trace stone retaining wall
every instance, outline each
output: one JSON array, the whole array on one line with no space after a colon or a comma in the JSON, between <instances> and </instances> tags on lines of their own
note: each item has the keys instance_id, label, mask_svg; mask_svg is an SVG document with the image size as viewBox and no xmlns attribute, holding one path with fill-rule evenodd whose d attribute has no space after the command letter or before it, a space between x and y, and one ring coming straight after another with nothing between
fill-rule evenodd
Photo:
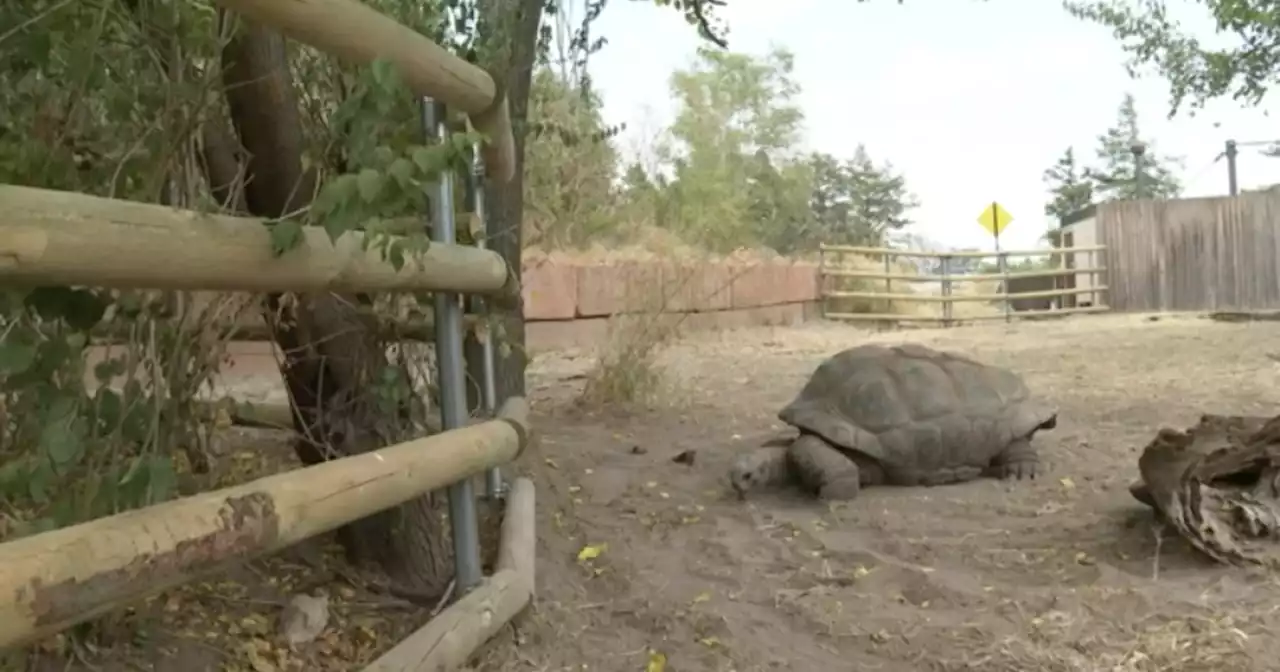
<instances>
[{"instance_id":1,"label":"stone retaining wall","mask_svg":"<svg viewBox=\"0 0 1280 672\"><path fill-rule=\"evenodd\" d=\"M762 261L751 263L718 262L701 264L654 261L632 261L597 263L526 260L522 279L527 348L534 351L559 348L592 346L604 340L610 316L638 312L676 314L685 313L680 328L688 330L719 329L775 324L795 324L814 316L819 295L818 274L816 264Z\"/></svg>"},{"instance_id":2,"label":"stone retaining wall","mask_svg":"<svg viewBox=\"0 0 1280 672\"><path fill-rule=\"evenodd\" d=\"M530 353L576 347L591 347L604 342L612 315L640 312L664 313L664 319L680 319L679 328L685 332L770 325L792 325L817 317L819 283L816 264L778 262L690 264L634 261L602 263L527 261L523 270L523 296L527 347ZM278 382L277 356L273 343L240 341L227 345L231 361L221 370L223 378L264 377ZM93 353L94 362L102 353Z\"/></svg>"}]
</instances>

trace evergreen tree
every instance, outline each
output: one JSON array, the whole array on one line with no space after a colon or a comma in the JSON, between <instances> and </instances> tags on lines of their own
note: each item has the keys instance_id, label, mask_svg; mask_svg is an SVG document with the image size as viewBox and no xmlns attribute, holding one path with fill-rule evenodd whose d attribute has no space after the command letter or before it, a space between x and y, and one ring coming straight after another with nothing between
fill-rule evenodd
<instances>
[{"instance_id":1,"label":"evergreen tree","mask_svg":"<svg viewBox=\"0 0 1280 672\"><path fill-rule=\"evenodd\" d=\"M1094 185L1075 158L1073 148L1068 147L1053 165L1044 172L1043 179L1051 195L1051 199L1044 207L1045 214L1060 220L1089 206L1093 200Z\"/></svg>"},{"instance_id":2,"label":"evergreen tree","mask_svg":"<svg viewBox=\"0 0 1280 672\"><path fill-rule=\"evenodd\" d=\"M827 154L813 154L809 161L812 184L810 203L815 230L824 241L839 244L881 245L887 233L901 230L911 223L907 213L919 203L906 187L905 178L894 170L891 164L875 165L864 147L860 145L851 159L842 162Z\"/></svg>"},{"instance_id":3,"label":"evergreen tree","mask_svg":"<svg viewBox=\"0 0 1280 672\"><path fill-rule=\"evenodd\" d=\"M1094 190L1103 201L1145 198L1173 198L1181 192L1181 185L1173 171L1180 163L1179 159L1158 155L1152 142L1141 136L1135 102L1132 94L1126 94L1119 109L1117 123L1098 138L1097 158L1102 168L1089 174L1096 183ZM1133 150L1139 146L1144 149L1140 158Z\"/></svg>"}]
</instances>

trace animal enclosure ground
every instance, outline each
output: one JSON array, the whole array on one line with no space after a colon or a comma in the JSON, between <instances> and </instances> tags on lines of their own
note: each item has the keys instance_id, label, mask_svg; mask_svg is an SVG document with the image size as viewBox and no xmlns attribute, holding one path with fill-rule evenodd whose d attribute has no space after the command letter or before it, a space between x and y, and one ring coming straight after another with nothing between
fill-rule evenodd
<instances>
[{"instance_id":1,"label":"animal enclosure ground","mask_svg":"<svg viewBox=\"0 0 1280 672\"><path fill-rule=\"evenodd\" d=\"M1267 356L1280 350L1280 323L1225 324L1194 317L1101 316L1057 321L876 333L833 323L695 335L670 347L660 359L673 387L663 405L648 410L589 412L574 404L591 361L587 354L545 353L534 359L528 382L538 440L516 467L538 484L538 602L480 653L474 672L643 671L653 651L666 657L666 672L796 670L1058 672L1275 669L1280 585L1264 572L1219 567L1199 558L1178 538L1155 539L1150 513L1128 495L1139 452L1160 426L1187 427L1202 413L1275 414L1280 365ZM870 488L855 501L829 506L790 492L762 494L742 503L728 493L726 476L731 457L784 429L775 417L821 360L839 349L866 342L915 341L968 354L1022 372L1033 390L1058 404L1058 428L1036 436L1049 472L1033 482L987 481L932 488ZM152 600L154 638L125 662L93 658L94 666L52 664L40 669L162 670L354 670L426 617L425 612L348 585L332 553L297 551L239 568L220 578ZM273 644L281 599L323 584L335 602L329 630L294 653ZM257 459L234 449L223 463ZM599 555L580 562L579 552L589 545Z\"/></svg>"},{"instance_id":2,"label":"animal enclosure ground","mask_svg":"<svg viewBox=\"0 0 1280 672\"><path fill-rule=\"evenodd\" d=\"M1280 585L1265 573L1220 567L1203 560L1173 536L1158 542L1148 512L1127 493L1141 449L1161 426L1187 427L1203 412L1275 414L1280 367L1266 355L1280 349L1280 328L1273 323L1223 324L1192 316L1107 316L1007 325L873 333L835 324L743 331L693 337L667 351L662 359L675 384L670 406L638 414L586 414L569 403L589 359L550 354L539 357L529 375L542 445L524 461L539 485L539 595L536 610L484 653L480 670L643 670L651 650L666 655L668 670L976 670L999 671L1274 670ZM1033 482L982 481L934 488L872 488L850 503L826 506L788 492L756 497L745 504L728 495L725 478L731 456L782 429L774 415L793 396L819 362L834 351L866 341L913 341L960 351L1023 373L1032 389L1059 404L1059 427L1037 437L1050 471ZM584 545L608 545L597 558L580 563L575 556ZM672 461L684 451L696 451L692 465Z\"/></svg>"}]
</instances>

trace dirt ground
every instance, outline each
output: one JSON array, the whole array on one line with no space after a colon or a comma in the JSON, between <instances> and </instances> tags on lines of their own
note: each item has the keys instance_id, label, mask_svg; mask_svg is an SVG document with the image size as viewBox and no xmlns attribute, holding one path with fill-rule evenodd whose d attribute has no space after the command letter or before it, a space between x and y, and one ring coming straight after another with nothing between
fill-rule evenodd
<instances>
[{"instance_id":1,"label":"dirt ground","mask_svg":"<svg viewBox=\"0 0 1280 672\"><path fill-rule=\"evenodd\" d=\"M1160 426L1189 427L1202 412L1274 414L1280 366L1266 355L1280 349L1280 327L1265 323L1225 325L1196 317L1103 316L1020 324L876 333L830 324L733 332L694 338L671 349L663 358L675 384L671 407L630 415L590 415L571 409L576 374L589 366L589 359L549 354L538 359L530 375L542 441L526 467L539 482L539 595L536 610L486 652L478 670L643 670L652 650L667 656L667 670L872 670L1109 671L1146 670L1275 670L1280 644L1273 636L1280 607L1280 587L1265 573L1216 566L1203 560L1176 538L1158 540L1148 511L1127 494L1140 450ZM787 492L757 497L745 504L727 495L725 476L731 457L780 428L774 415L793 396L819 362L834 351L866 341L923 343L967 353L1022 372L1032 389L1059 404L1058 429L1037 436L1050 473L1032 482L983 481L934 488L872 488L852 502L829 507ZM580 564L575 555L585 545L609 545L599 558ZM674 463L673 455L696 450L694 465Z\"/></svg>"},{"instance_id":2,"label":"dirt ground","mask_svg":"<svg viewBox=\"0 0 1280 672\"><path fill-rule=\"evenodd\" d=\"M1272 635L1280 620L1280 585L1265 572L1219 567L1201 559L1176 538L1159 539L1147 510L1127 494L1140 450L1160 426L1189 427L1201 413L1275 414L1280 366L1267 355L1280 350L1280 324L1223 324L1196 317L1101 316L1058 321L876 333L844 325L822 324L695 335L673 346L661 358L672 388L665 403L646 410L590 412L574 404L592 359L584 353L548 353L537 356L528 375L538 441L516 467L538 487L538 595L536 604L480 653L474 671L655 671L650 662L665 657L665 672L786 670L827 671L1034 671L1275 670L1280 644ZM840 349L868 341L926 343L1022 371L1033 390L1059 404L1059 425L1036 438L1049 470L1038 480L1008 483L990 480L932 488L870 488L852 502L828 506L791 492L764 493L743 503L728 493L726 474L731 457L783 429L775 417L822 359ZM236 569L224 579L168 594L148 603L166 617L168 657L148 664L109 665L83 654L63 669L247 670L354 669L427 615L351 589L325 561L330 545L306 557L284 556ZM310 652L284 654L268 643L282 594L327 582L339 601L332 626ZM184 658L169 655L189 639L203 642ZM585 545L600 552L594 559L577 559ZM693 464L672 460L688 450Z\"/></svg>"}]
</instances>

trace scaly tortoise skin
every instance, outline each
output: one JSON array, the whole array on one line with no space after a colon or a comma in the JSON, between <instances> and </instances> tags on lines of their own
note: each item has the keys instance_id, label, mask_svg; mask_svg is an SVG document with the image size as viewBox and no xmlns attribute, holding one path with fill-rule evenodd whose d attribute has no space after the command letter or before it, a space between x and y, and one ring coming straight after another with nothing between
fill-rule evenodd
<instances>
[{"instance_id":1,"label":"scaly tortoise skin","mask_svg":"<svg viewBox=\"0 0 1280 672\"><path fill-rule=\"evenodd\" d=\"M1020 376L1008 370L916 344L892 346L869 344L846 349L820 364L796 398L777 417L800 430L798 438L772 441L737 458L730 472L731 483L741 497L753 489L796 480L823 499L853 499L865 485L930 486L968 481L983 476L1035 478L1040 459L1031 439L1037 431L1056 427L1057 409L1034 399Z\"/></svg>"}]
</instances>

